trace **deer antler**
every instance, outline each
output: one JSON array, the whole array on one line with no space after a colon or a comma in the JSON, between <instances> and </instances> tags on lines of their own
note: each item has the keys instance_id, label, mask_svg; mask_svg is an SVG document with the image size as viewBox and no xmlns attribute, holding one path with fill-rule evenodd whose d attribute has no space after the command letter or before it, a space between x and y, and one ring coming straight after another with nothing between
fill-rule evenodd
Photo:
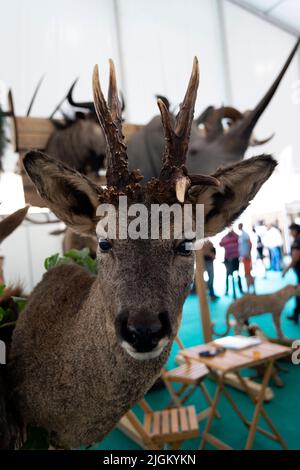
<instances>
[{"instance_id":1,"label":"deer antler","mask_svg":"<svg viewBox=\"0 0 300 470\"><path fill-rule=\"evenodd\" d=\"M99 79L98 66L94 66L93 79L93 89L95 109L101 126L107 142L108 165L107 168L107 182L108 186L112 186L124 191L127 185L138 182L142 177L137 172L129 173L128 168L128 161L122 128L121 105L118 96L114 62L110 58L109 62L110 70L108 97L108 102L106 102L102 92Z\"/></svg>"},{"instance_id":2,"label":"deer antler","mask_svg":"<svg viewBox=\"0 0 300 470\"><path fill-rule=\"evenodd\" d=\"M199 83L199 71L198 60L195 56L194 60L192 72L186 93L182 104L174 122L170 113L162 100L158 99L158 105L160 110L165 137L165 150L162 169L160 175L160 180L165 180L170 178L170 174L174 171L174 167L178 169L185 164L194 112L194 108L197 95L197 91Z\"/></svg>"},{"instance_id":3,"label":"deer antler","mask_svg":"<svg viewBox=\"0 0 300 470\"><path fill-rule=\"evenodd\" d=\"M196 181L206 185L217 185L219 184L216 178L209 177L202 175L194 175L188 176L185 165L194 113L195 104L199 82L199 72L198 59L194 57L192 72L184 99L178 114L174 120L167 108L162 100L158 99L158 105L160 110L165 137L165 149L163 159L163 163L159 178L161 182L167 182L170 186L174 186L176 194L177 200L183 204L186 192L191 185L195 184Z\"/></svg>"}]
</instances>

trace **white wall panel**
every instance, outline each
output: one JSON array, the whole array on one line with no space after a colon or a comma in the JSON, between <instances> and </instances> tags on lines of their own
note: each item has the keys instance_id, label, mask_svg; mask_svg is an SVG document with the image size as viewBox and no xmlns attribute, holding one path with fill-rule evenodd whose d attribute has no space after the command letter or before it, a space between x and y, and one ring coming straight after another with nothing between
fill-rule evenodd
<instances>
[{"instance_id":1,"label":"white wall panel","mask_svg":"<svg viewBox=\"0 0 300 470\"><path fill-rule=\"evenodd\" d=\"M105 77L108 71L103 72L103 67L107 68L107 61L108 57L114 57L118 66L118 57L113 4L112 0L53 0L49 1L31 0L0 0L0 11L1 79L13 89L17 114L21 115L25 113L35 86L41 76L45 73L46 77L40 91L31 115L49 115L55 106L66 92L72 81L79 75L80 79L75 92L77 98L92 99L91 77L93 65L98 62Z\"/></svg>"},{"instance_id":2,"label":"white wall panel","mask_svg":"<svg viewBox=\"0 0 300 470\"><path fill-rule=\"evenodd\" d=\"M156 102L154 98L154 94L166 94L174 105L179 104L182 100L191 70L193 56L197 55L200 61L201 78L197 104L197 112L212 103L219 105L225 97L223 74L221 57L220 34L216 4L215 0L153 0L117 0L120 28L120 40L124 65L124 71L127 101L127 117L132 121L142 123L146 122L158 112Z\"/></svg>"},{"instance_id":3,"label":"white wall panel","mask_svg":"<svg viewBox=\"0 0 300 470\"><path fill-rule=\"evenodd\" d=\"M39 282L44 272L44 260L53 254L62 252L62 235L57 236L49 235L51 231L61 228L63 224L34 225L25 221L22 225L15 230L1 245L1 251L4 256L4 276L6 284L21 284L26 292L30 292L34 286ZM43 215L35 214L30 216L37 220L44 220Z\"/></svg>"}]
</instances>

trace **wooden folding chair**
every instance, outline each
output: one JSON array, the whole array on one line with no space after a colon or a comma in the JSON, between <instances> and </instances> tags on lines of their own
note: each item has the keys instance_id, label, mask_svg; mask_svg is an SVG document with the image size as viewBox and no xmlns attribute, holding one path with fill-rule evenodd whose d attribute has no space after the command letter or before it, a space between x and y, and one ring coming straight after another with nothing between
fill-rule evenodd
<instances>
[{"instance_id":1,"label":"wooden folding chair","mask_svg":"<svg viewBox=\"0 0 300 470\"><path fill-rule=\"evenodd\" d=\"M168 407L172 406L181 407L191 396L197 389L200 389L209 407L197 414L198 421L206 419L210 412L212 404L212 399L206 387L203 382L209 373L208 369L204 364L198 363L187 358L185 358L185 363L171 370L164 369L162 372L162 378L169 393L172 399ZM177 336L175 340L181 350L184 350L184 346L181 340ZM182 384L177 391L174 387L175 382L176 383ZM218 411L216 411L216 416L220 418Z\"/></svg>"},{"instance_id":2,"label":"wooden folding chair","mask_svg":"<svg viewBox=\"0 0 300 470\"><path fill-rule=\"evenodd\" d=\"M144 449L153 450L159 450L163 449L168 445L173 450L179 449L185 441L199 436L198 421L195 408L194 406L183 407L171 409L167 409L162 411L153 411L144 399L138 403L144 412L144 419L142 423L131 409L121 420L118 425L118 429L120 430Z\"/></svg>"}]
</instances>

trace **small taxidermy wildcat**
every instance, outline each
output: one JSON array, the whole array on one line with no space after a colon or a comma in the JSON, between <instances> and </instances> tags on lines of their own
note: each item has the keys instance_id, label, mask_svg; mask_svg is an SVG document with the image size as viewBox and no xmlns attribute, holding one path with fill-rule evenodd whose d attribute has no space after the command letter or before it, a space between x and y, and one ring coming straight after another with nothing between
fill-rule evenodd
<instances>
[{"instance_id":1,"label":"small taxidermy wildcat","mask_svg":"<svg viewBox=\"0 0 300 470\"><path fill-rule=\"evenodd\" d=\"M231 327L229 317L231 313L235 317L236 321L234 328L235 334L240 334L245 324L247 327L249 323L248 321L250 317L267 313L271 313L278 338L280 339L284 338L280 323L280 315L285 305L290 298L294 296L300 296L300 285L287 285L287 286L271 294L258 295L254 294L247 294L231 303L226 313L226 331L221 335L215 332L213 333L219 336L226 336L229 332Z\"/></svg>"}]
</instances>

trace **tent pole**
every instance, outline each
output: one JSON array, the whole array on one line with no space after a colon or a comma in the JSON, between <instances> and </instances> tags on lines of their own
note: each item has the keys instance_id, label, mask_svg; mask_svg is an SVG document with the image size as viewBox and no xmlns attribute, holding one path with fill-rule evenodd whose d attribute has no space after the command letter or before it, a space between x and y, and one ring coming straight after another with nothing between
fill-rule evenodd
<instances>
[{"instance_id":1,"label":"tent pole","mask_svg":"<svg viewBox=\"0 0 300 470\"><path fill-rule=\"evenodd\" d=\"M203 251L199 249L196 252L196 268L195 279L196 291L198 296L200 308L200 312L202 324L204 339L205 343L212 341L212 336L211 323L210 312L207 298L206 289L207 291L206 284L203 277L204 269L204 262Z\"/></svg>"}]
</instances>

